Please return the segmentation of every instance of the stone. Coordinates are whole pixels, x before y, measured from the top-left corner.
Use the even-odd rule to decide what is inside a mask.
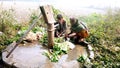
[[[91,45],[88,45],[87,47],[89,55],[90,60],[91,59],[94,59],[94,54],[93,49]]]
[[[31,32],[30,31],[24,39],[25,40],[32,41],[30,42],[37,40],[37,37],[35,33]]]
[[[66,45],[67,43],[70,49],[74,49],[75,47],[76,46],[72,43],[68,41],[65,41]]]
[[[6,56],[14,46],[17,43],[15,42],[14,42],[6,48],[2,53],[2,58],[4,62],[10,65],[12,65],[19,68],[81,68],[80,65],[80,64],[77,60],[77,58],[81,55],[87,56],[87,52],[85,47],[79,45],[75,45],[75,47],[66,54],[61,55],[59,60],[57,61],[59,62],[51,62],[47,56],[43,55],[44,52],[48,51],[48,48],[45,47],[41,45],[37,42],[30,43],[26,43],[25,45],[22,44],[18,45],[18,46],[7,59]]]
[[[4,33],[0,31],[0,36],[4,35],[2,34]]]

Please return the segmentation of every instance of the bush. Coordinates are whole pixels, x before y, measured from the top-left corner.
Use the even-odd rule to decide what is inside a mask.
[[[0,45],[7,45],[16,40],[14,36],[17,34],[17,31],[19,27],[17,26],[19,25],[15,23],[18,21],[15,20],[14,11],[13,9],[5,10],[1,9],[0,12],[1,16],[0,14],[0,31],[3,32],[3,35],[0,36]]]
[[[95,13],[88,16],[80,17],[78,18],[81,20],[87,23],[89,28],[90,28],[90,35],[86,40],[93,46],[95,54],[95,60],[93,62],[93,67],[97,68],[101,67],[99,68],[105,67],[105,68],[109,67],[112,68],[112,67],[116,68],[120,66],[120,65],[119,61],[120,57],[117,56],[120,56],[120,49],[118,49],[116,52],[115,48],[117,47],[119,48],[120,42],[119,43],[120,39],[119,40],[120,36],[120,31],[117,30],[120,29],[120,18],[119,20],[120,14],[120,10],[113,10],[115,11],[111,10],[113,11],[108,11],[107,14],[103,15],[97,14]],[[119,50],[119,54],[118,52]]]

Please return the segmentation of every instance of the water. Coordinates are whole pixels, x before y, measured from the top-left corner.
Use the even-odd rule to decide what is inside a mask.
[[[81,55],[87,56],[86,48],[84,46],[76,45],[76,47],[72,50],[69,51],[68,54],[61,55],[61,56],[58,62],[55,63],[50,61],[45,55],[42,54],[49,49],[47,49],[47,48],[41,45],[37,42],[33,42],[35,43],[27,43],[23,45],[24,44],[20,44],[7,59],[5,56],[9,53],[6,52],[10,50],[11,50],[11,47],[12,49],[15,43],[13,43],[6,48],[8,49],[6,49],[7,51],[4,51],[2,54],[3,59],[7,64],[17,66],[15,67],[24,68],[38,68],[36,67],[43,68],[79,68],[80,64],[76,59]]]

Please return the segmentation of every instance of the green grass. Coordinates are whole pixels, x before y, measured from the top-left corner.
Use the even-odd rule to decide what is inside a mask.
[[[92,63],[93,63],[93,67],[96,68],[104,68],[102,67],[109,68],[116,68],[120,67],[120,30],[119,32],[120,26],[120,10],[118,9],[119,10],[115,10],[109,11],[104,15],[97,14],[95,13],[88,16],[80,17],[78,18],[81,20],[87,23],[89,28],[90,34],[90,35],[86,40],[93,46],[95,54],[95,58]],[[115,49],[117,46],[118,50]]]

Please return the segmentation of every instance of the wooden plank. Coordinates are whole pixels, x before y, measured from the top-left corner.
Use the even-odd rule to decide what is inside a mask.
[[[54,24],[48,24],[48,46],[49,48],[53,48],[54,42]]]
[[[51,24],[55,22],[55,20],[53,14],[52,7],[49,5],[45,5],[47,6],[41,6],[40,8],[44,18],[46,23]]]
[[[45,5],[47,6],[41,6],[40,8],[43,15],[44,19],[47,24],[48,34],[48,46],[49,48],[53,48],[54,42],[54,24],[55,20],[53,14],[52,7],[49,5]]]

